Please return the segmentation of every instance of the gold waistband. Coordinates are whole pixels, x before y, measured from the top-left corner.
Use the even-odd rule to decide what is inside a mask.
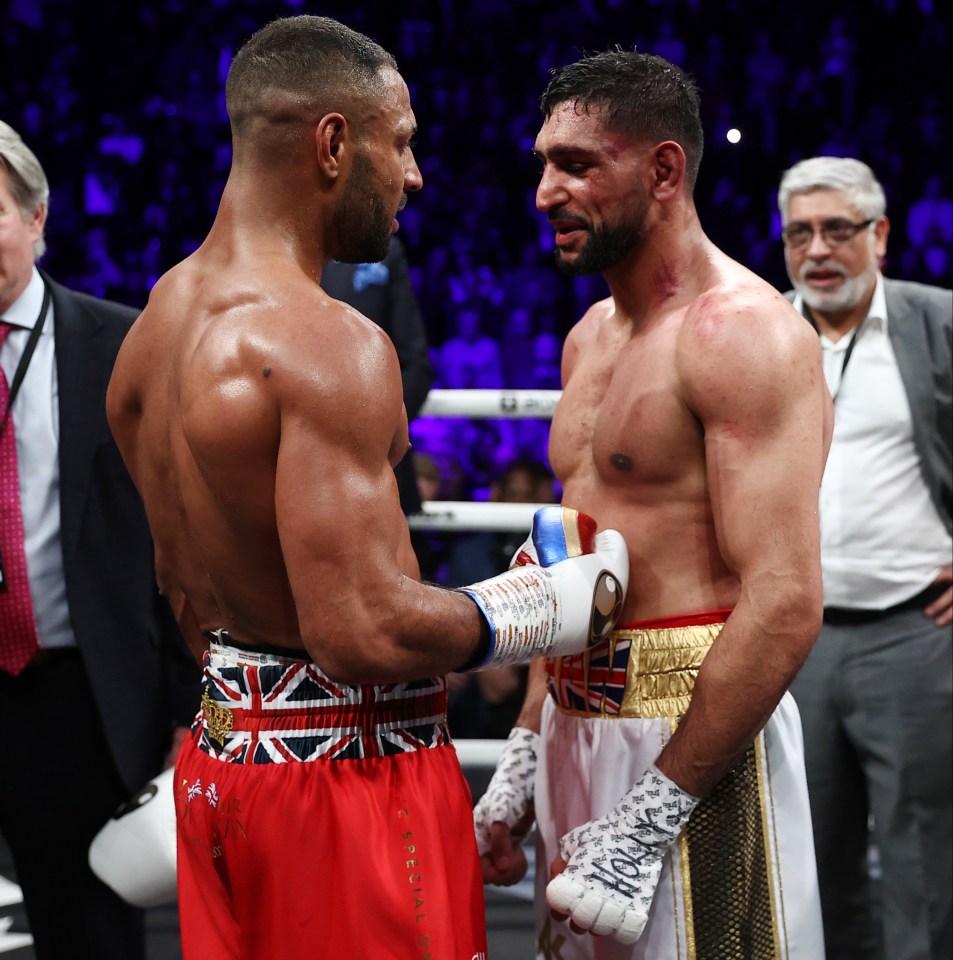
[[[560,709],[565,713],[582,716],[659,718],[682,716],[688,708],[699,668],[711,645],[722,629],[722,622],[708,624],[650,629],[622,629],[614,631],[609,640],[582,654],[549,660],[550,692]]]

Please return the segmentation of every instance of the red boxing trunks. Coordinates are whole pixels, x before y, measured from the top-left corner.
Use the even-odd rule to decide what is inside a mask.
[[[446,688],[442,677],[415,683],[352,687],[331,682],[312,662],[214,644],[206,656],[205,692],[196,725],[177,762],[175,799],[178,828],[179,911],[184,960],[340,960],[346,958],[486,960],[484,892],[472,829],[472,800],[445,726]]]

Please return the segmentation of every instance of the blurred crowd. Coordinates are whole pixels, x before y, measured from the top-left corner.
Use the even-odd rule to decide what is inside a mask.
[[[51,177],[53,210],[46,266],[76,288],[141,307],[158,275],[193,249],[208,230],[231,160],[222,89],[232,53],[247,36],[276,15],[329,14],[369,34],[393,51],[410,86],[420,130],[416,151],[426,185],[401,214],[401,232],[429,337],[436,387],[558,388],[560,344],[570,325],[605,291],[600,277],[561,277],[551,263],[551,231],[533,207],[538,168],[530,150],[540,121],[537,100],[551,67],[616,43],[659,54],[685,67],[700,82],[707,143],[696,195],[702,222],[715,244],[781,288],[786,288],[774,191],[782,171],[806,155],[854,155],[874,166],[888,191],[892,269],[909,279],[952,285],[953,206],[949,152],[948,20],[934,0],[883,0],[834,6],[810,0],[785,13],[769,0],[517,0],[306,3],[302,0],[144,0],[136,5],[116,0],[8,0],[0,25],[3,48],[0,114],[31,142]],[[536,421],[470,421],[419,419],[412,425],[413,444],[440,464],[440,497],[485,499],[502,466],[519,456],[545,460],[547,424]]]

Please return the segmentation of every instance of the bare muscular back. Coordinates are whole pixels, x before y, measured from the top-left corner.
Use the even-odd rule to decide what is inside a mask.
[[[761,425],[758,410],[723,400],[732,396],[743,398],[746,382],[758,383],[780,360],[803,354],[805,369],[815,359],[816,337],[778,293],[738,265],[721,255],[689,296],[635,325],[617,314],[611,298],[594,306],[570,333],[564,355],[564,393],[554,416],[550,441],[550,461],[564,488],[564,503],[595,516],[601,527],[614,527],[624,534],[630,551],[630,580],[624,622],[736,606],[742,583],[732,549],[738,528],[758,521],[743,516],[744,493],[729,478],[744,468],[745,448],[771,442],[778,427],[773,418]],[[813,391],[794,400],[810,412],[791,409],[783,415],[795,421],[805,413],[803,443],[791,446],[790,457],[812,457],[812,470],[819,478],[824,456],[821,384],[815,383]]]
[[[286,552],[314,549],[326,524],[348,522],[333,509],[334,491],[341,482],[335,450],[349,429],[362,429],[363,406],[373,405],[376,421],[363,467],[350,483],[394,484],[390,467],[408,448],[407,425],[400,397],[399,370],[386,336],[356,312],[328,298],[316,283],[282,262],[253,264],[203,248],[160,280],[122,348],[108,395],[110,424],[145,503],[156,546],[157,579],[194,646],[199,632],[225,627],[240,641],[302,648],[300,612],[286,562]],[[401,552],[403,572],[416,576],[401,514],[387,511],[388,497],[384,496],[383,529],[393,528],[384,543]],[[300,519],[312,510],[321,514],[313,531]]]

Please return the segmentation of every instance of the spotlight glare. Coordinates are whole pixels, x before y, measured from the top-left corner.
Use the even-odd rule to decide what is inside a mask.
[[[726,139],[731,143],[736,144],[741,140],[741,132],[736,128],[732,128],[727,131],[726,135]]]

